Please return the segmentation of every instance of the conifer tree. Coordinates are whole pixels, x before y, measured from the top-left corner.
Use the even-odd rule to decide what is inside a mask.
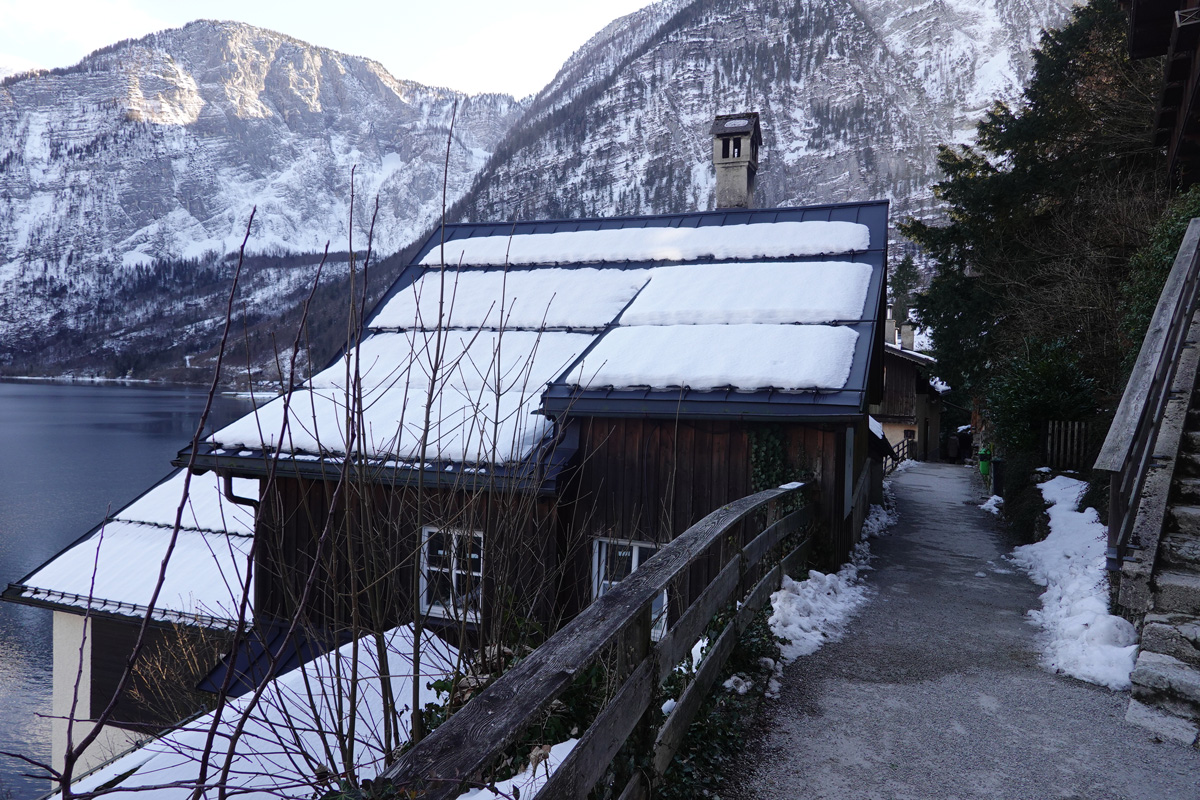
[[[1038,357],[1070,354],[1071,369],[1107,403],[1123,389],[1122,356],[1129,343],[1121,336],[1122,292],[1130,256],[1143,246],[1163,207],[1168,191],[1163,153],[1152,144],[1151,128],[1162,66],[1159,60],[1129,60],[1125,16],[1114,0],[1094,0],[1076,10],[1070,23],[1060,30],[1046,33],[1034,56],[1033,76],[1019,103],[1010,107],[999,102],[979,125],[974,146],[941,148],[939,163],[946,177],[934,190],[948,207],[950,221],[942,226],[911,220],[901,229],[932,257],[937,267],[929,289],[915,300],[919,321],[933,329],[933,345],[943,380],[979,396],[989,396],[989,387],[1005,384],[1007,366]]]

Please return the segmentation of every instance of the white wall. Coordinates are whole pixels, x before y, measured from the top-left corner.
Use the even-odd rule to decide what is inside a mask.
[[[85,618],[79,614],[57,611],[53,615],[53,680],[51,733],[52,767],[60,771],[65,763],[68,723],[74,701],[76,723],[72,726],[71,739],[76,744],[91,731],[92,725],[89,721],[91,701],[90,693],[93,640]],[[76,777],[126,751],[145,737],[110,725],[97,738],[76,765],[74,771]],[[103,642],[99,649],[103,653]]]

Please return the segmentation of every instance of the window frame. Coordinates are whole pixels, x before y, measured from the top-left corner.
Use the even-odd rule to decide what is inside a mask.
[[[424,524],[421,528],[420,557],[421,561],[418,609],[424,617],[434,617],[460,622],[479,623],[483,607],[483,571],[485,539],[484,531]],[[428,595],[432,571],[450,576],[451,588],[451,605],[429,602]],[[448,557],[450,562],[448,567],[431,566],[429,562],[430,546],[434,536],[439,533],[453,537]],[[477,607],[473,609],[468,607],[460,608],[453,604],[461,594],[457,588],[461,576],[470,576],[475,582],[474,591],[479,593]],[[465,566],[460,564],[460,538],[471,537],[479,542],[479,571],[470,569],[469,549]]]
[[[604,570],[607,560],[604,549],[611,546],[628,546],[632,548],[630,560],[630,574],[634,573],[642,564],[641,547],[652,551],[646,558],[650,558],[664,546],[653,542],[609,537],[594,537],[593,541],[592,564],[592,592],[593,602],[601,597],[609,589],[605,584],[618,584],[625,576],[612,580],[605,575]],[[669,603],[668,591],[664,588],[660,594],[662,611],[652,619],[651,636],[652,641],[659,641],[665,636],[668,629]]]

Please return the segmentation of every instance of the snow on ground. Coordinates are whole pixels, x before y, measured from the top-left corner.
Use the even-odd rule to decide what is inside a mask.
[[[846,564],[835,574],[826,574],[811,569],[806,580],[796,581],[785,575],[780,590],[771,595],[772,612],[768,622],[773,633],[782,639],[781,656],[785,662],[790,662],[801,656],[812,654],[827,642],[837,641],[844,635],[847,624],[870,597],[870,590],[859,581],[859,571],[868,569],[869,547],[865,541],[857,545],[852,561]]]
[[[984,503],[978,507],[997,516],[1001,514],[1001,507],[1003,504],[1003,498],[994,494]]]
[[[887,530],[898,521],[899,515],[896,509],[894,495],[892,491],[890,481],[883,481],[883,490],[885,501],[884,505],[871,505],[868,515],[864,522],[862,537],[863,541],[883,535]]]
[[[550,776],[554,772],[575,746],[577,739],[570,739],[551,747],[548,753],[541,758],[535,757],[536,762],[521,773],[506,781],[497,782],[494,788],[485,787],[469,791],[459,796],[457,800],[491,800],[491,798],[532,798],[539,792]]]
[[[1104,572],[1107,532],[1095,509],[1075,510],[1087,483],[1059,475],[1039,486],[1049,504],[1050,533],[1044,541],[1015,548],[1011,560],[1027,571],[1034,582],[1047,587],[1041,596],[1042,609],[1029,611],[1030,617],[1044,630],[1043,663],[1050,669],[1090,682],[1120,690],[1128,689],[1137,651],[1137,634],[1129,621],[1110,614]]]

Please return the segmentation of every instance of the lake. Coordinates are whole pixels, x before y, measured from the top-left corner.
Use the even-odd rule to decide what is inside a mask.
[[[171,471],[170,459],[191,440],[208,395],[204,388],[0,381],[0,588],[19,580],[101,522],[110,509],[115,512]],[[48,715],[51,705],[51,611],[0,601],[0,750],[48,761],[50,729]],[[0,799],[25,800],[45,794],[49,784],[20,776],[28,769],[17,759],[0,755]],[[209,429],[219,428],[254,408],[249,399],[221,396],[215,399]]]

